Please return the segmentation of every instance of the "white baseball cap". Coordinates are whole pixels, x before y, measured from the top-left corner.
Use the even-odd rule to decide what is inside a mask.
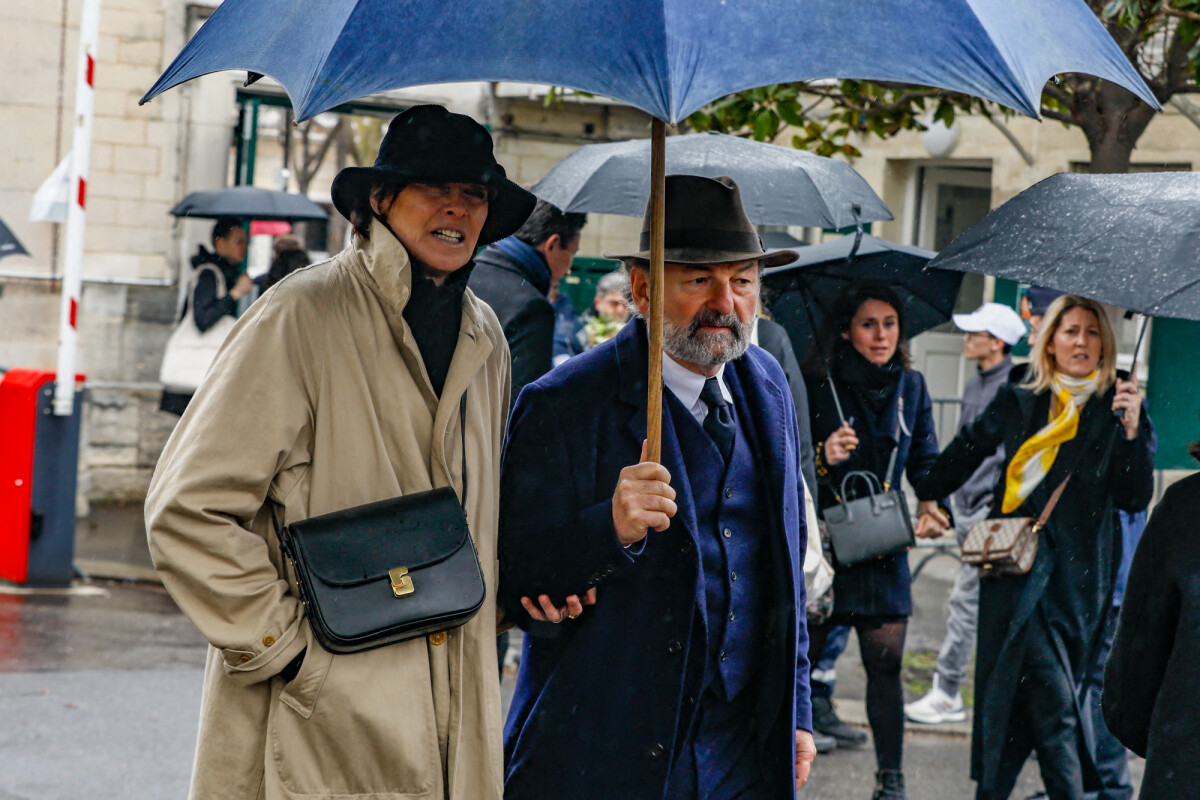
[[[1011,307],[989,301],[970,314],[954,314],[952,318],[955,325],[964,332],[986,332],[1012,346],[1017,344],[1026,333],[1026,327],[1018,314]]]

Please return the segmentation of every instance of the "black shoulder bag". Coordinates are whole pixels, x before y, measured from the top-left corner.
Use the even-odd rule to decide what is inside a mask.
[[[838,566],[844,567],[903,552],[915,545],[914,531],[904,493],[900,488],[892,489],[891,484],[901,440],[900,431],[911,437],[905,426],[903,414],[903,397],[897,400],[897,427],[893,434],[895,444],[882,484],[875,474],[865,471],[853,471],[843,477],[837,504],[825,509],[824,517],[830,541]],[[865,483],[867,487],[867,495],[849,499],[848,493],[855,479]]]
[[[335,653],[358,652],[461,626],[479,612],[485,598],[485,583],[464,510],[467,488],[465,394],[460,407],[463,459],[463,497],[461,502],[450,486],[363,505],[295,522],[281,529],[276,518],[275,523],[282,549],[293,569],[311,629],[322,648]]]

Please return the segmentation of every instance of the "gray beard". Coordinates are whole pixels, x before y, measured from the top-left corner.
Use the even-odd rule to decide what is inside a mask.
[[[664,350],[678,361],[709,367],[716,367],[742,356],[748,348],[750,341],[751,325],[743,324],[736,314],[721,315],[702,309],[687,326],[679,326],[664,318]],[[727,326],[730,330],[725,333],[700,332],[700,328],[707,325]]]

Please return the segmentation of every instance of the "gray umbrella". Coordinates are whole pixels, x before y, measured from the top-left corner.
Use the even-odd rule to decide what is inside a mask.
[[[1142,314],[1200,320],[1200,173],[1148,173],[1124,175],[1063,174],[1050,177],[1009,200],[960,236],[929,263],[928,267],[994,275],[1082,295]]]
[[[772,225],[802,225],[844,229],[858,222],[893,219],[890,211],[862,177],[846,163],[790,148],[714,133],[666,137],[666,174],[697,174],[706,177],[731,176],[738,185],[746,212],[754,223]],[[583,146],[559,163],[532,190],[537,196],[564,211],[606,213],[640,217],[644,213],[650,189],[650,139]]]
[[[25,248],[7,226],[0,220],[0,258],[12,255],[29,255]]]
[[[176,217],[208,218],[231,217],[256,220],[294,221],[299,220],[325,220],[329,216],[323,208],[302,195],[247,186],[239,186],[215,190],[194,192],[188,195],[169,212]]]

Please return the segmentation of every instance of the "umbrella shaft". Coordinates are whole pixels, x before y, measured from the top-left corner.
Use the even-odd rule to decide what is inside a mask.
[[[662,382],[664,279],[665,193],[665,123],[655,117],[652,124],[651,170],[651,211],[652,215],[649,284],[650,291],[648,396],[647,405],[647,461],[660,462],[661,456]]]

